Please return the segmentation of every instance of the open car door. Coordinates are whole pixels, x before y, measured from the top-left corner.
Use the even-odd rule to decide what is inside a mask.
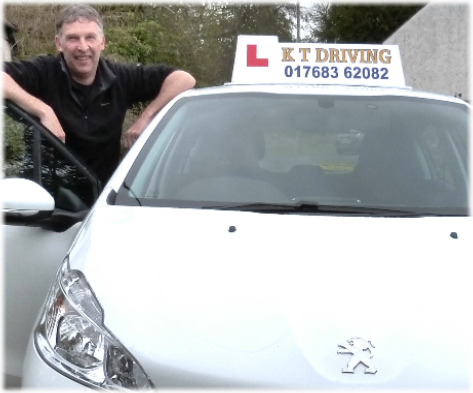
[[[21,383],[22,368],[28,340],[36,318],[59,265],[66,253],[75,234],[101,191],[101,184],[94,174],[77,158],[67,149],[65,145],[34,118],[12,103],[7,100],[4,104],[4,146],[5,150],[2,185],[3,213],[4,271],[4,303],[5,307],[4,342],[4,367],[5,387],[19,387]]]

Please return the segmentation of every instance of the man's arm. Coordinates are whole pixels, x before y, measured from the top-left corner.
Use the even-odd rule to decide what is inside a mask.
[[[52,108],[46,104],[44,102],[29,94],[16,83],[11,76],[4,72],[3,73],[4,77],[3,80],[4,98],[12,101],[29,113],[39,118],[41,123],[63,142],[65,141],[65,134]]]
[[[157,113],[168,103],[179,94],[194,87],[195,83],[195,79],[188,73],[184,71],[178,70],[167,76],[163,83],[160,91],[156,98],[152,101],[142,113],[137,120],[124,134],[124,139],[126,148],[130,148],[138,138]]]

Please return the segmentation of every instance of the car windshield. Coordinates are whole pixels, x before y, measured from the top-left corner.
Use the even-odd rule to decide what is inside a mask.
[[[259,209],[263,206],[313,206],[315,211],[321,207],[350,207],[350,213],[357,208],[374,208],[418,214],[451,215],[468,215],[468,132],[469,112],[466,106],[436,100],[395,96],[327,96],[249,93],[234,93],[191,97],[179,100],[160,123],[146,143],[117,195],[115,204],[132,205],[240,209],[247,206]]]

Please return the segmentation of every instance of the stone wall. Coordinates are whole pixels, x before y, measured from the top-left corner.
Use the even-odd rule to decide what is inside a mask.
[[[429,3],[384,42],[386,44],[394,44],[399,46],[406,80],[406,85],[411,86],[415,89],[454,96],[460,94],[463,99],[470,101],[469,80],[469,26],[470,8],[467,3]]]

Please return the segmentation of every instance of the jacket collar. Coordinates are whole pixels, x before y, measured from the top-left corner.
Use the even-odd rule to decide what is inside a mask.
[[[98,64],[96,77],[94,81],[97,84],[99,91],[103,91],[109,88],[117,77],[110,68],[104,60],[101,57]],[[61,70],[65,73],[70,85],[71,83],[71,77],[69,69],[61,52],[58,55],[58,60],[61,66]]]

